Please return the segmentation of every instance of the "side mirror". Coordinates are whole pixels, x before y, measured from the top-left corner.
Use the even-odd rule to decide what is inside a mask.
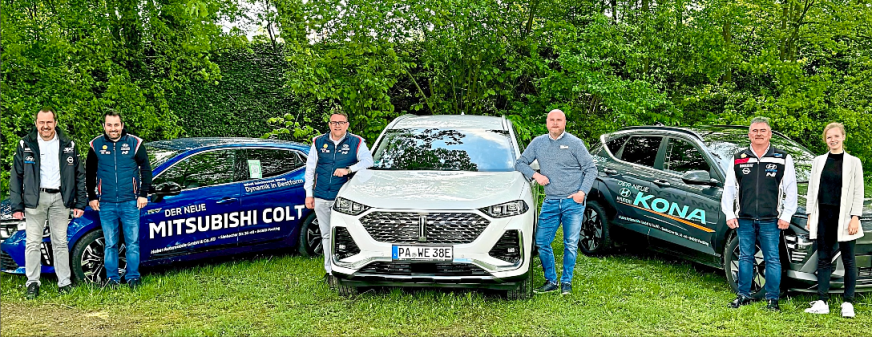
[[[181,186],[174,182],[167,182],[161,184],[154,188],[154,194],[162,196],[179,195],[182,190]]]
[[[688,171],[682,175],[682,179],[685,183],[689,184],[706,185],[712,185],[717,183],[710,176],[709,172],[700,170],[695,170],[693,171]]]
[[[538,160],[535,160],[529,165],[534,171],[538,172],[540,171],[540,167],[538,163]]]

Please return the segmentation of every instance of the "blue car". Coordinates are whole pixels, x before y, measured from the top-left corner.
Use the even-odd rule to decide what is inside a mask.
[[[286,141],[240,138],[190,138],[146,143],[154,176],[149,205],[142,209],[139,231],[141,267],[278,249],[293,249],[306,256],[321,255],[321,240],[319,228],[313,211],[305,208],[304,174],[309,145]],[[103,260],[104,240],[97,211],[87,208],[81,218],[71,218],[68,231],[72,274],[80,282],[103,283],[106,277]],[[0,206],[0,271],[24,275],[25,247],[24,220],[12,219],[10,203],[7,199]],[[54,273],[51,244],[47,226],[41,248],[43,273]],[[122,276],[126,265],[123,244],[119,254]]]

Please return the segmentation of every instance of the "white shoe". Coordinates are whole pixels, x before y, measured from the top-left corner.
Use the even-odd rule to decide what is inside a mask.
[[[827,303],[821,300],[819,300],[810,303],[811,307],[805,310],[806,313],[815,314],[829,314],[830,311]],[[843,305],[843,314],[844,312],[844,303]]]
[[[847,302],[843,302],[841,306],[841,313],[842,317],[849,318],[854,318],[855,316],[855,312],[852,303]]]

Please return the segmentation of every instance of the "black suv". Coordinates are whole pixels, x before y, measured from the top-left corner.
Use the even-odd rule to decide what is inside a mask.
[[[738,260],[738,240],[734,231],[728,228],[720,204],[726,170],[734,153],[749,146],[748,127],[727,126],[680,127],[651,126],[626,128],[610,134],[603,135],[591,151],[597,163],[599,174],[589,197],[590,202],[582,225],[579,247],[585,255],[600,255],[616,245],[641,243],[652,249],[724,270],[728,282],[733,289],[737,290]],[[782,232],[781,256],[783,269],[782,286],[784,290],[815,292],[817,259],[815,242],[809,240],[806,228],[805,198],[813,155],[809,150],[775,131],[771,139],[772,145],[790,153],[795,162],[799,196],[798,209],[791,222],[790,228]],[[867,234],[858,240],[855,252],[859,271],[857,291],[872,291],[872,208],[866,199],[862,227]],[[756,298],[763,298],[765,279],[765,264],[758,245],[751,293]],[[844,269],[840,257],[835,255],[832,292],[842,292]]]

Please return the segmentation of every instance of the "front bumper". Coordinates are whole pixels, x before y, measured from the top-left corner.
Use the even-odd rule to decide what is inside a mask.
[[[785,278],[787,289],[791,291],[817,293],[817,276],[818,260],[817,245],[814,241],[798,240],[796,236],[785,236],[785,243],[788,249],[787,263],[782,262],[782,266],[786,269]],[[854,250],[854,255],[855,264],[858,269],[856,292],[865,292],[872,291],[872,245],[866,237],[856,243]],[[844,293],[845,270],[840,251],[834,255],[832,263],[833,269],[830,284],[830,293]]]
[[[459,244],[439,244],[419,243],[421,245],[449,246],[453,247],[453,259],[449,261],[394,261],[392,255],[392,249],[395,243],[376,240],[364,227],[360,219],[373,212],[419,212],[414,210],[393,210],[371,209],[361,214],[354,216],[333,211],[331,215],[331,226],[333,231],[331,252],[336,252],[336,231],[340,228],[346,230],[359,249],[359,253],[339,259],[335,254],[331,254],[332,272],[343,284],[358,286],[448,287],[453,288],[479,288],[505,290],[514,289],[529,275],[535,218],[535,212],[531,210],[517,216],[502,218],[492,218],[477,210],[420,210],[421,214],[446,213],[473,213],[488,220],[488,226],[471,242]],[[518,234],[518,239],[521,252],[519,261],[513,263],[493,257],[489,253],[508,230]],[[400,243],[404,245],[419,245],[415,243]]]

